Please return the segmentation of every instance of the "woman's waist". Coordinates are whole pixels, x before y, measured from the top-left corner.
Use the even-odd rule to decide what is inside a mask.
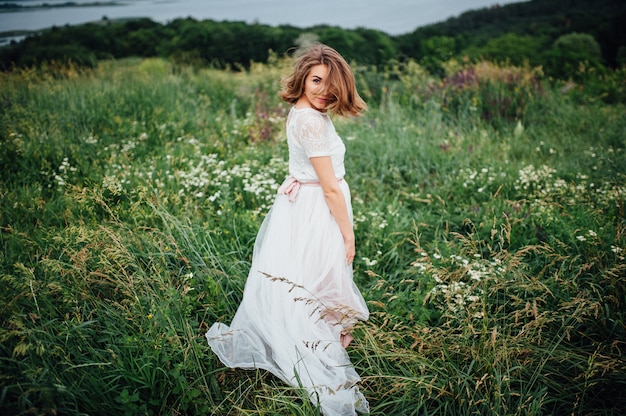
[[[301,178],[295,177],[290,175],[290,176],[286,178],[286,181],[290,180],[290,178],[298,182],[302,185],[307,186],[321,186],[321,183],[318,178],[313,178],[307,177]],[[341,182],[345,179],[342,177],[338,177],[340,178],[336,178],[337,182]]]
[[[290,175],[285,180],[280,186],[277,192],[280,194],[287,195],[290,201],[294,202],[298,193],[302,187],[321,187],[321,184],[318,178],[307,178],[299,179],[295,177]],[[341,185],[347,185],[342,177],[340,178],[336,178],[337,182]]]

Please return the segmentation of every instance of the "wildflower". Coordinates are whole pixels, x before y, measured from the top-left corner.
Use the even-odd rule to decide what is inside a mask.
[[[370,260],[369,258],[365,257],[362,258],[366,265],[370,267],[375,265],[377,264],[377,260]]]
[[[354,218],[355,222],[364,222],[368,219],[364,216],[366,215],[361,214],[360,216]]]
[[[474,270],[468,270],[468,275],[471,277],[469,278],[476,281],[480,281],[482,277],[485,273],[480,271]]]
[[[208,197],[208,200],[211,202],[213,202],[218,199],[221,195],[221,191],[218,191],[212,195]]]
[[[424,272],[427,270],[427,266],[425,264],[418,261],[412,263],[412,266],[418,269],[419,269],[420,272]]]
[[[91,135],[88,137],[83,139],[86,144],[97,144],[98,142],[98,140]]]
[[[580,241],[586,241],[586,238],[584,236],[580,235],[575,237],[577,238],[575,239],[578,239]]]
[[[59,175],[55,175],[55,181],[56,181],[58,186],[61,187],[65,186],[66,183],[64,179]]]

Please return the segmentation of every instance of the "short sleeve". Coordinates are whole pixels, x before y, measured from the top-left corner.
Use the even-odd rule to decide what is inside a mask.
[[[328,127],[323,117],[317,116],[312,117],[305,117],[300,119],[295,131],[297,140],[299,141],[305,153],[308,158],[314,157],[327,156],[331,155],[330,146],[330,136]]]

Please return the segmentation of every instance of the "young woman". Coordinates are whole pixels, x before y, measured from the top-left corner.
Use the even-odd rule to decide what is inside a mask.
[[[334,128],[329,113],[341,116],[357,116],[367,107],[356,91],[354,77],[349,66],[339,53],[326,45],[316,44],[298,56],[292,74],[283,80],[282,99],[293,105],[288,116],[286,128],[289,148],[289,176],[281,186],[274,203],[260,229],[255,244],[251,267],[241,303],[230,326],[216,322],[206,334],[210,346],[227,367],[267,369],[290,385],[303,387],[307,390],[313,403],[319,404],[325,416],[344,415],[369,412],[368,403],[356,385],[361,380],[352,365],[345,349],[353,339],[350,332],[357,320],[368,320],[369,312],[361,294],[353,282],[352,267],[355,251],[350,190],[344,178],[344,145]]]

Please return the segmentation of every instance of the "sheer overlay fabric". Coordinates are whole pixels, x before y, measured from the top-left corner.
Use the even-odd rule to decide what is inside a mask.
[[[272,207],[263,222],[256,238],[251,267],[245,287],[242,301],[230,325],[215,322],[206,335],[210,346],[226,366],[250,369],[259,368],[270,371],[288,384],[306,388],[313,403],[319,404],[325,416],[354,415],[358,412],[367,413],[369,409],[367,401],[358,388],[359,377],[340,341],[341,334],[349,332],[358,320],[368,320],[369,312],[362,296],[353,281],[352,266],[346,263],[343,240],[340,230],[327,205],[321,186],[301,186],[294,201],[284,194],[278,194]],[[343,158],[346,149],[327,116],[314,110],[301,110],[291,109],[287,125],[291,180],[313,183],[318,180],[308,157],[328,156],[332,158],[336,174],[344,175]],[[338,182],[343,193],[351,218],[350,188],[344,179]]]

